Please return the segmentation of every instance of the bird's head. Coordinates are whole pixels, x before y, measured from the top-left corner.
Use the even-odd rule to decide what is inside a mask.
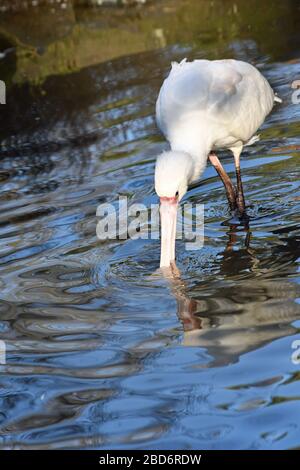
[[[165,152],[158,156],[155,169],[155,189],[157,194],[160,198],[176,198],[179,202],[186,192],[190,181],[192,178],[194,171],[194,164],[193,159],[190,154],[184,152],[174,151],[168,151],[170,152]]]
[[[161,233],[161,254],[160,267],[169,266],[171,261],[175,259],[175,249],[176,227],[178,202],[182,199],[187,190],[189,182],[192,180],[194,172],[194,162],[192,156],[188,153],[176,151],[165,152],[158,156],[155,171],[155,190],[160,199]]]

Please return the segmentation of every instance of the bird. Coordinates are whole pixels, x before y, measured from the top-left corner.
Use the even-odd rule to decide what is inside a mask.
[[[199,179],[209,159],[219,175],[224,185],[230,208],[241,219],[247,217],[240,168],[240,156],[244,146],[254,144],[260,138],[255,133],[262,124],[276,102],[281,102],[266,79],[257,68],[249,63],[233,59],[211,60],[200,59],[189,61],[185,58],[180,63],[172,62],[171,71],[161,86],[156,103],[156,120],[158,127],[169,143],[171,149],[159,154],[156,160],[154,180],[156,192],[160,200],[161,244],[160,267],[168,267],[175,259],[176,226],[178,205],[190,185]],[[236,173],[236,188],[222,165],[216,153],[220,149],[229,149],[233,154]]]

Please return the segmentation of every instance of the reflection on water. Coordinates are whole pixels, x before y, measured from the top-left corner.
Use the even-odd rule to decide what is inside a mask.
[[[254,12],[258,2],[178,2],[165,0],[160,14],[152,4],[142,10],[94,12],[94,23],[89,9],[79,9],[69,29],[65,21],[57,21],[57,30],[50,27],[43,37],[36,32],[33,14],[31,34],[24,34],[24,23],[16,13],[2,28],[0,45],[5,52],[0,67],[8,82],[7,106],[1,108],[0,219],[0,339],[7,343],[7,364],[0,366],[0,448],[284,448],[299,447],[299,364],[292,363],[292,342],[300,337],[299,271],[300,247],[299,123],[300,107],[291,103],[291,82],[300,75],[298,31],[300,12],[296,2],[267,1],[261,16]],[[171,61],[184,57],[234,57],[250,61],[261,69],[283,100],[263,126],[260,142],[247,149],[242,160],[245,191],[251,217],[249,228],[230,224],[222,185],[212,168],[208,167],[200,184],[188,193],[189,201],[205,203],[205,247],[197,252],[187,252],[179,241],[177,267],[170,272],[159,272],[159,242],[150,240],[98,241],[96,237],[96,209],[99,203],[117,201],[119,194],[128,196],[131,202],[154,203],[153,173],[155,157],[166,145],[154,124],[154,102],[163,77],[167,72]],[[104,32],[110,36],[125,15],[127,19],[126,34],[137,32],[144,41],[136,51],[128,40],[121,51],[115,43],[103,56],[92,54]],[[75,63],[71,62],[74,34],[83,34]],[[235,169],[230,154],[224,154],[225,167],[232,174]],[[146,40],[154,34],[156,43]]]

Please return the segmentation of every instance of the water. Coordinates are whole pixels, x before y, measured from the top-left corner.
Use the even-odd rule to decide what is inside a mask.
[[[1,108],[0,312],[0,338],[7,345],[6,364],[0,365],[0,449],[122,448],[165,449],[288,449],[299,447],[300,369],[292,342],[300,339],[300,287],[299,283],[300,235],[299,133],[300,105],[292,104],[292,81],[300,77],[299,3],[266,1],[259,12],[258,1],[246,2],[164,1],[160,10],[153,4],[137,9],[75,10],[75,20],[71,6],[49,13],[46,7],[20,13],[1,14],[1,72],[7,82],[7,104]],[[200,185],[187,194],[186,200],[205,204],[205,247],[198,252],[185,251],[182,241],[177,246],[179,273],[165,278],[159,271],[159,240],[99,241],[96,236],[96,209],[99,203],[117,201],[119,194],[148,205],[157,202],[153,186],[154,157],[167,145],[154,124],[154,103],[163,77],[168,73],[170,61],[186,57],[234,57],[255,63],[283,99],[263,125],[260,142],[244,150],[242,161],[244,185],[250,216],[250,244],[243,227],[230,226],[224,190],[212,167],[208,166]],[[232,156],[224,154],[225,167],[234,176]],[[115,28],[120,27],[119,43]]]

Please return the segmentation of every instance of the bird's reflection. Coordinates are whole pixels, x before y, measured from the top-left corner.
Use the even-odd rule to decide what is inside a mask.
[[[177,303],[177,308],[178,316],[183,326],[185,332],[187,332],[202,329],[202,318],[196,315],[198,307],[199,301],[190,297],[187,293],[187,289],[185,284],[181,277],[181,273],[174,262],[168,267],[162,267],[161,270],[164,276],[168,281],[170,285],[172,293],[176,299]]]
[[[210,364],[214,366],[237,362],[242,354],[260,347],[278,338],[294,334],[297,330],[291,323],[300,317],[300,305],[294,300],[299,297],[300,287],[291,281],[265,275],[260,277],[258,268],[260,261],[250,246],[251,234],[249,224],[244,225],[244,247],[238,250],[234,249],[240,235],[237,224],[229,224],[228,237],[228,242],[222,254],[220,264],[220,273],[224,280],[220,287],[220,282],[212,282],[209,286],[202,282],[190,289],[182,278],[179,270],[175,264],[168,268],[163,268],[162,271],[169,284],[172,293],[177,303],[177,313],[184,330],[183,344],[189,346],[198,346],[206,348],[208,353],[213,358]],[[273,249],[270,257],[281,257],[294,263],[293,270],[296,265],[295,261],[300,255],[300,244],[296,244],[290,236],[286,244]],[[250,274],[247,276],[237,276],[241,272]],[[281,260],[277,259],[277,263],[281,264]]]
[[[229,223],[227,233],[228,239],[224,251],[220,253],[221,257],[220,266],[220,274],[224,276],[231,276],[238,275],[242,272],[253,270],[254,267],[259,263],[255,251],[251,249],[250,243],[251,239],[251,231],[249,221],[247,221],[241,226],[237,223]],[[236,247],[241,237],[243,241],[242,245],[237,251]]]

